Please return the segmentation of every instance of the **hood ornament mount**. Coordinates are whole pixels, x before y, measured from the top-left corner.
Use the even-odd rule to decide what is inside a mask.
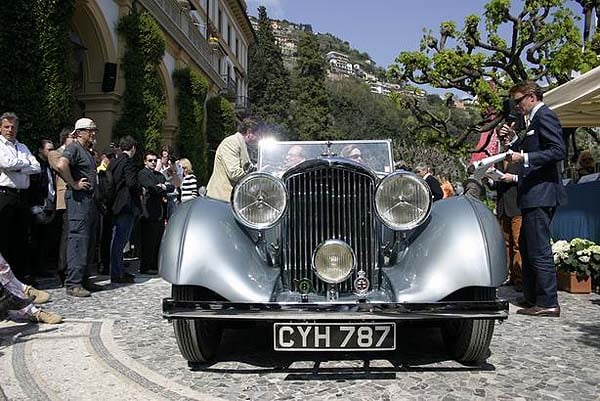
[[[333,157],[337,156],[337,153],[333,152],[331,148],[333,144],[334,143],[329,140],[325,143],[326,149],[321,153],[321,157]]]

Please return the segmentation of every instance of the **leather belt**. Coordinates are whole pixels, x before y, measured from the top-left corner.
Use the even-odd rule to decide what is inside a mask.
[[[26,189],[21,189],[4,186],[0,186],[0,193],[6,193],[21,194],[25,193]]]

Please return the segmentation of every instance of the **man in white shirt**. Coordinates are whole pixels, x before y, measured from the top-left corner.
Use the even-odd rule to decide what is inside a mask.
[[[29,264],[27,258],[27,221],[29,221],[29,203],[26,196],[26,191],[30,185],[30,175],[41,173],[40,164],[25,145],[16,140],[19,119],[14,113],[8,112],[0,115],[0,251],[14,268],[15,276],[25,283],[31,283]]]

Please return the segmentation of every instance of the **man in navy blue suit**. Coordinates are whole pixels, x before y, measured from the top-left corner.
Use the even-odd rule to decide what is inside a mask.
[[[513,152],[510,157],[510,163],[523,163],[522,174],[516,175],[507,173],[503,178],[504,182],[518,181],[517,200],[522,213],[522,223],[520,235],[520,247],[523,265],[523,289],[524,297],[519,314],[535,316],[560,316],[560,308],[558,302],[556,276],[550,242],[550,224],[557,206],[565,204],[567,200],[566,193],[562,185],[561,162],[565,159],[566,147],[563,139],[561,125],[555,113],[542,103],[543,94],[540,87],[533,82],[523,82],[512,87],[509,93],[514,102],[516,110],[523,115],[528,123],[525,136],[511,145]],[[515,138],[514,123],[510,125],[505,124],[501,129],[501,136]]]

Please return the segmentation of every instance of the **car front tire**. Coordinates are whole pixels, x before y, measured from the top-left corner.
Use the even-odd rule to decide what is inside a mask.
[[[182,355],[188,362],[195,363],[206,363],[213,359],[217,353],[221,339],[223,329],[221,324],[216,321],[203,321],[192,319],[177,319],[173,324],[178,347]],[[193,286],[182,286],[172,285],[172,296],[175,301],[201,301],[208,300],[204,289]]]
[[[485,363],[490,354],[489,348],[494,330],[494,320],[461,320],[457,319],[444,322],[442,328],[442,336],[445,344],[452,358],[464,364],[480,364]],[[471,297],[473,301],[482,301],[495,299],[496,290],[493,288],[472,288],[473,292]]]

